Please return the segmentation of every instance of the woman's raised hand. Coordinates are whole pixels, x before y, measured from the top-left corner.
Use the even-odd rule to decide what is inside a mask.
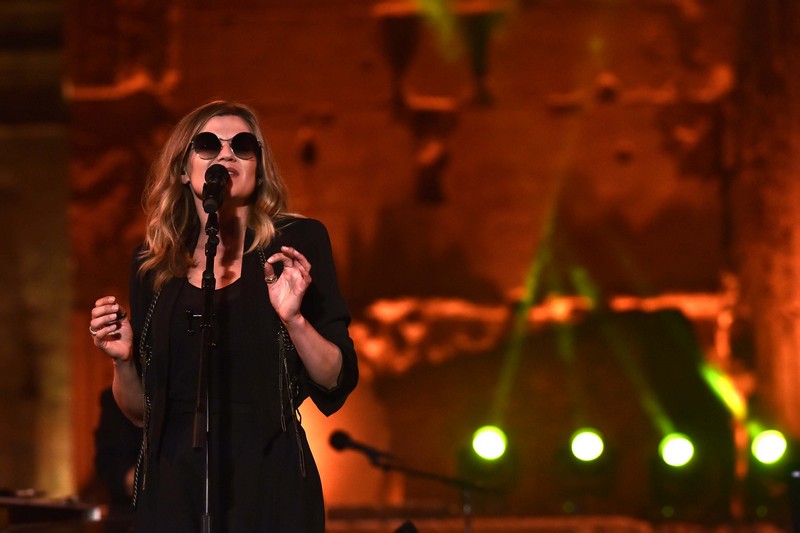
[[[300,317],[300,308],[304,295],[312,280],[310,273],[311,265],[304,255],[292,247],[282,246],[281,251],[269,257],[264,266],[265,280],[268,286],[270,301],[281,320],[285,323],[289,323],[294,319]],[[276,276],[272,265],[279,262],[283,264],[283,269],[280,276]]]
[[[95,306],[92,310],[89,331],[93,338],[95,345],[116,361],[126,361],[131,358],[133,351],[133,332],[126,312],[116,301],[115,296],[107,296],[99,299],[95,302]]]

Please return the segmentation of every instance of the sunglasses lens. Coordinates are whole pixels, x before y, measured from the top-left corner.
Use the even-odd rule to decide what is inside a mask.
[[[219,138],[211,132],[202,132],[195,136],[192,142],[192,147],[193,149],[201,159],[212,159],[220,153],[221,149],[221,144]]]
[[[251,159],[259,153],[260,147],[258,140],[252,133],[246,132],[241,132],[233,137],[231,141],[231,147],[236,156],[242,159]]]

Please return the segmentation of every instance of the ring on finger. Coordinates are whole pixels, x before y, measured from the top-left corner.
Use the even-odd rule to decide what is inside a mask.
[[[277,276],[273,275],[271,276],[265,277],[265,282],[270,285],[276,282],[277,280]]]
[[[92,337],[94,337],[96,336],[98,332],[93,329],[90,324],[89,328],[89,332]]]

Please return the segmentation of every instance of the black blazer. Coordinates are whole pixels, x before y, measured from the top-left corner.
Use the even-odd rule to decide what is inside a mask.
[[[287,353],[290,372],[298,383],[296,408],[309,396],[324,415],[330,415],[339,410],[358,382],[358,368],[355,350],[347,329],[350,317],[346,304],[339,290],[329,237],[325,226],[317,220],[304,218],[289,218],[278,222],[278,234],[264,251],[265,258],[279,251],[282,245],[292,246],[305,255],[311,264],[312,283],[305,295],[301,309],[304,316],[323,337],[337,345],[342,353],[343,363],[337,386],[329,391],[311,381],[296,352]],[[278,387],[277,340],[279,320],[270,303],[259,253],[253,251],[244,255],[241,277],[245,323],[241,325],[242,334],[247,341],[246,348],[263,354],[260,372],[251,376],[250,382],[242,385],[263,391],[259,412],[260,424],[256,430],[261,432],[265,445],[281,430],[280,414],[289,408],[280,400]],[[151,402],[151,413],[148,431],[148,460],[158,453],[164,420],[167,394],[170,317],[183,279],[173,279],[163,287],[154,310],[147,342],[152,346],[152,355],[145,383],[146,393]],[[130,289],[131,319],[134,335],[136,362],[140,360],[139,346],[143,322],[153,298],[152,279],[138,274],[140,261],[138,251],[133,257]],[[245,251],[249,248],[255,236],[249,229],[245,241]],[[280,275],[281,265],[276,264],[276,273]]]

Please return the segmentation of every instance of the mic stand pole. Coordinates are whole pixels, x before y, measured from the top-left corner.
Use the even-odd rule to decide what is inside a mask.
[[[205,230],[207,241],[205,246],[206,266],[202,276],[202,285],[204,300],[203,312],[201,326],[201,343],[198,364],[198,376],[196,406],[194,420],[192,445],[195,450],[204,449],[205,456],[204,475],[204,511],[201,517],[201,533],[211,533],[210,492],[210,456],[209,449],[210,417],[209,394],[209,375],[211,351],[214,345],[212,333],[213,304],[216,282],[214,274],[214,260],[219,242],[218,235],[219,231],[218,218],[216,212],[210,212],[208,216]]]
[[[472,514],[471,493],[474,491],[491,492],[498,492],[498,490],[480,485],[471,481],[443,476],[435,473],[427,472],[410,468],[398,463],[387,461],[382,454],[371,453],[367,453],[371,463],[375,466],[387,471],[395,471],[421,478],[437,481],[459,489],[461,494],[462,502],[462,513],[464,520],[464,533],[472,533]]]

